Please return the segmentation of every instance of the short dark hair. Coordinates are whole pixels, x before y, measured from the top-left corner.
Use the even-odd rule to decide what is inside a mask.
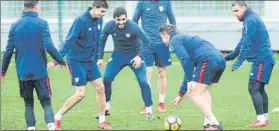
[[[241,7],[247,7],[247,5],[245,1],[241,1],[235,0],[234,2],[233,0],[232,7],[236,5],[239,5]]]
[[[172,35],[170,34],[176,31],[176,30],[174,25],[170,24],[162,24],[159,29],[159,32],[161,33],[164,32],[168,34],[166,35]]]
[[[122,15],[126,15],[127,18],[127,12],[125,8],[123,7],[117,7],[113,12],[113,18],[118,17]]]
[[[31,9],[32,9],[37,5],[39,0],[25,0],[24,3],[24,8]]]
[[[94,7],[97,8],[103,8],[108,9],[108,4],[106,0],[94,0],[94,1],[92,5],[93,9]]]

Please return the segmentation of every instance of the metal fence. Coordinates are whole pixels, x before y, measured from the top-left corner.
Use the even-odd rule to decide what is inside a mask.
[[[200,35],[210,40],[221,50],[229,50],[233,49],[240,34],[241,23],[237,22],[231,11],[231,1],[190,1],[172,1],[172,5],[174,13],[177,19],[178,27],[181,31],[194,34]],[[86,10],[87,7],[91,6],[92,1],[71,1],[59,0],[57,1],[39,1],[39,15],[49,22],[52,38],[56,46],[57,47],[65,37],[72,23],[73,19]],[[23,1],[1,1],[1,50],[3,51],[5,47],[8,33],[11,23],[20,18],[23,6]],[[267,24],[268,28],[271,32],[271,36],[275,35],[276,36],[278,32],[279,16],[279,10],[277,9],[279,6],[279,2],[273,1],[274,2],[260,1],[247,1],[247,4],[256,12],[261,16],[262,16]],[[112,12],[116,6],[123,6],[127,9],[129,18],[131,18],[137,3],[137,1],[108,1],[109,7],[107,14],[105,17],[105,21],[112,19]],[[105,50],[110,51],[114,48],[110,37]],[[224,42],[226,37],[234,40]],[[57,22],[62,18],[62,23]],[[279,50],[279,46],[276,47],[276,50]],[[277,41],[276,39],[271,41]],[[224,43],[227,43],[225,46]]]

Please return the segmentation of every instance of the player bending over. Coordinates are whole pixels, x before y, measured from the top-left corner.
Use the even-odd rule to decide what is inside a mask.
[[[186,92],[186,90],[189,97],[198,107],[203,113],[205,117],[204,128],[206,130],[222,130],[222,126],[220,122],[216,118],[212,110],[211,97],[209,90],[213,83],[217,83],[226,67],[226,63],[220,51],[218,50],[210,43],[197,36],[184,35],[177,33],[174,26],[170,24],[163,24],[159,29],[163,42],[171,47],[181,62],[185,74],[179,93],[175,99],[171,103],[174,107],[181,103],[181,101]]]

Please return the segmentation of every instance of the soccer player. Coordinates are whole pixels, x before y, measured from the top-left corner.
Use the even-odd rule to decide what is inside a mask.
[[[108,6],[107,1],[103,0],[95,0],[92,6],[87,9],[85,13],[76,18],[70,29],[65,41],[62,47],[59,51],[60,55],[64,57],[67,53],[67,59],[72,78],[72,85],[75,86],[76,91],[74,95],[69,98],[62,107],[55,115],[55,121],[57,130],[61,129],[60,128],[60,123],[62,116],[71,109],[75,105],[82,100],[85,94],[85,88],[88,81],[92,83],[92,85],[96,87],[96,101],[98,105],[99,115],[100,118],[98,127],[102,129],[108,130],[112,128],[109,123],[105,121],[105,100],[104,85],[101,78],[101,74],[99,70],[98,66],[95,60],[95,54],[97,44],[100,38],[101,30],[103,21],[103,17],[107,10]],[[55,62],[49,63],[49,67],[54,66]]]
[[[114,45],[114,50],[111,57],[108,62],[106,68],[104,76],[104,80],[106,100],[106,111],[107,115],[110,114],[111,89],[112,82],[116,76],[125,66],[129,66],[133,70],[135,74],[141,89],[141,94],[147,110],[146,120],[153,120],[154,118],[152,115],[152,105],[151,90],[149,85],[146,79],[146,64],[142,61],[142,57],[146,54],[146,51],[150,42],[149,37],[140,29],[136,23],[132,21],[127,19],[127,13],[126,9],[122,7],[119,7],[114,10],[113,15],[114,20],[109,21],[105,26],[102,32],[100,45],[99,52],[99,57],[98,64],[101,68],[103,65],[103,60],[104,50],[107,38],[111,34],[113,39]]]
[[[146,55],[145,58],[143,58],[146,63],[147,69],[147,80],[150,86],[151,86],[152,71],[152,67],[155,60],[155,66],[157,66],[158,86],[159,102],[158,107],[158,111],[161,112],[166,112],[165,105],[164,105],[166,93],[167,84],[166,73],[166,67],[170,65],[171,65],[171,59],[169,49],[169,47],[165,45],[162,41],[158,30],[161,24],[167,23],[167,19],[169,20],[170,24],[175,25],[176,25],[176,20],[173,13],[170,1],[153,0],[149,0],[147,1],[139,1],[136,8],[133,18],[134,22],[138,23],[138,22],[141,17],[141,24],[143,28],[143,29],[150,38],[151,39],[151,43],[149,47]],[[141,114],[145,114],[145,108],[143,108],[143,110],[139,113]]]
[[[2,64],[1,78],[5,76],[8,69],[9,64],[15,48],[15,54],[16,68],[17,74],[20,90],[20,96],[24,99],[25,105],[25,118],[27,126],[27,130],[35,130],[35,126],[36,122],[34,112],[34,102],[33,91],[35,87],[38,98],[44,110],[45,123],[46,123],[49,130],[55,130],[54,115],[51,104],[51,94],[52,94],[50,86],[49,79],[47,72],[47,62],[46,51],[61,65],[66,65],[63,59],[59,54],[57,50],[54,46],[52,42],[47,21],[46,21],[38,17],[38,1],[32,0],[34,1],[29,1],[24,1],[24,9],[21,18],[12,24],[9,32],[7,44],[3,59]]]
[[[239,21],[243,22],[242,36],[235,50],[224,58],[228,61],[232,60],[238,56],[237,60],[232,66],[232,71],[237,70],[242,64],[246,60],[252,63],[250,74],[248,87],[256,112],[257,116],[257,120],[248,126],[253,128],[256,127],[261,127],[269,125],[270,122],[268,116],[268,97],[265,90],[265,86],[269,81],[275,61],[271,48],[269,36],[266,28],[262,20],[257,14],[253,12],[251,8],[248,8],[244,1],[236,1],[232,3],[232,11],[235,15]]]
[[[181,62],[185,75],[179,92],[177,96],[171,103],[171,105],[176,106],[181,104],[181,101],[186,92],[186,90],[189,97],[198,107],[203,113],[206,118],[204,124],[204,130],[222,130],[222,126],[215,116],[212,111],[211,96],[209,91],[213,83],[217,83],[219,80],[226,66],[226,63],[220,51],[215,48],[212,44],[205,40],[197,36],[184,35],[177,33],[175,27],[169,24],[163,24],[159,29],[163,42],[171,47]]]

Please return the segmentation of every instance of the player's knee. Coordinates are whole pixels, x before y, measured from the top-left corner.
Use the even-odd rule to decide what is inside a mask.
[[[105,88],[103,84],[98,84],[100,85],[96,86],[96,90],[97,94],[102,95],[104,94],[104,88]]]
[[[41,100],[40,98],[40,102],[42,106],[43,107],[52,105],[51,104],[51,99],[49,98],[42,98]]]
[[[165,79],[166,77],[166,69],[164,68],[158,68],[158,78],[161,79]]]
[[[147,73],[146,71],[147,75],[147,80],[150,80],[152,77],[152,67],[147,67]]]
[[[249,93],[251,94],[259,92],[260,86],[260,82],[258,82],[254,80],[249,80],[248,89]]]
[[[32,106],[30,107],[34,106],[34,99],[33,98],[25,97],[24,96],[25,106]]]
[[[75,98],[79,101],[81,101],[84,97],[85,95],[85,91],[81,90],[78,90],[75,95]]]
[[[139,79],[138,81],[141,87],[145,87],[149,86],[149,85],[146,79]]]
[[[187,93],[188,91],[187,95],[188,93],[189,98],[193,98],[197,96],[201,95],[206,92],[204,91],[206,90],[208,86],[207,85],[195,82],[191,82],[191,83],[188,88]]]

